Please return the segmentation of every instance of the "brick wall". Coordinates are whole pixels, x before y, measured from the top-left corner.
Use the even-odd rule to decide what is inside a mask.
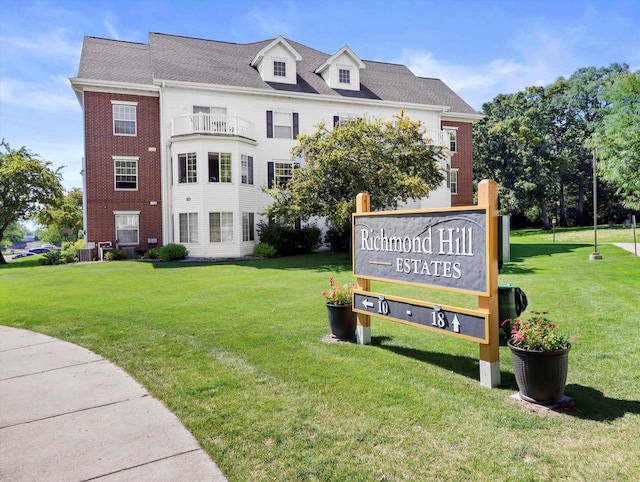
[[[148,238],[158,238],[157,246],[162,246],[162,219],[159,97],[94,92],[86,92],[84,101],[86,160],[87,240],[92,242],[109,241],[116,242],[114,211],[140,211],[139,222],[139,236],[140,244],[135,248],[143,250],[157,245],[147,245]],[[137,128],[137,136],[117,136],[113,134],[112,100],[137,102],[136,112]],[[115,191],[114,162],[111,156],[138,156],[138,191]],[[153,200],[158,205],[150,205]]]
[[[451,195],[451,207],[472,205],[474,193],[473,190],[473,158],[472,135],[472,124],[464,122],[442,121],[442,128],[449,127],[457,127],[457,152],[452,156],[451,163],[451,168],[458,168],[458,195]]]

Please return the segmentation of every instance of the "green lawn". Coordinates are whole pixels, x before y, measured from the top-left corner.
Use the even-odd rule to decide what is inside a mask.
[[[330,274],[342,283],[353,279],[347,258],[334,254],[227,263],[169,263],[111,262],[42,267],[29,257],[0,268],[0,324],[31,329],[85,346],[120,365],[177,414],[231,481],[264,480],[372,481],[385,480],[639,480],[640,469],[640,258],[609,244],[598,246],[604,260],[588,261],[592,246],[582,238],[553,244],[537,231],[512,236],[512,262],[505,265],[499,282],[522,286],[529,298],[530,309],[548,311],[562,329],[574,336],[566,393],[574,398],[576,408],[563,413],[543,413],[509,398],[516,390],[508,348],[500,347],[503,387],[491,390],[479,385],[478,344],[374,318],[372,346],[324,343],[320,339],[329,331],[321,291],[327,288]],[[373,282],[373,289],[448,304],[477,307],[476,297]]]

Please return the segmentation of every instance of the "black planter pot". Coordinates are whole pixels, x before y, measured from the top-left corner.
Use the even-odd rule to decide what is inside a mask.
[[[356,315],[352,310],[350,305],[334,305],[327,302],[328,315],[329,323],[332,335],[336,338],[343,340],[351,340],[355,338],[356,328]]]
[[[564,395],[568,369],[568,355],[571,347],[570,343],[565,349],[550,351],[531,351],[511,345],[511,339],[507,344],[511,351],[514,373],[518,387],[520,396],[524,400],[539,404],[550,405],[560,402]]]

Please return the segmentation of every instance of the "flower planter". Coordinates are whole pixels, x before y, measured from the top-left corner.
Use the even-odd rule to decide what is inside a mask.
[[[540,351],[528,350],[514,346],[510,339],[507,344],[511,351],[514,373],[518,387],[520,396],[523,400],[544,405],[552,405],[561,401],[564,395],[568,369],[568,356],[571,345],[564,349],[549,351]]]
[[[356,315],[352,310],[350,305],[338,305],[327,303],[328,316],[331,333],[335,338],[343,340],[351,340],[355,338],[356,328]]]

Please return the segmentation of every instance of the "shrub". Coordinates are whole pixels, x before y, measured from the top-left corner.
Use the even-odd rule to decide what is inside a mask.
[[[188,254],[186,247],[179,244],[171,243],[164,246],[160,249],[160,258],[166,261],[182,260],[186,258]]]
[[[64,242],[62,245],[62,256],[63,262],[67,263],[71,263],[75,261],[78,257],[78,250],[86,247],[86,244],[84,240],[79,240],[75,242]]]
[[[351,231],[350,226],[345,230],[339,231],[334,227],[330,227],[327,231],[325,235],[325,243],[329,244],[330,248],[332,252],[349,252],[351,248]]]
[[[110,250],[105,253],[103,258],[109,261],[121,260],[125,260],[126,258],[126,254],[123,250],[117,249],[113,249],[115,250]]]
[[[254,251],[253,252],[254,256],[259,257],[272,257],[276,255],[276,249],[269,244],[265,243],[260,243],[254,247]]]
[[[268,244],[275,248],[277,254],[282,255],[304,254],[309,253],[320,245],[321,241],[321,230],[315,226],[309,226],[299,229],[276,222],[272,221],[268,222],[263,222],[258,223],[258,232],[261,243]]]
[[[51,251],[42,254],[44,255],[39,259],[39,263],[43,265],[57,265],[63,263],[61,251]]]
[[[150,248],[144,253],[144,257],[148,259],[156,259],[160,258],[160,248]]]

